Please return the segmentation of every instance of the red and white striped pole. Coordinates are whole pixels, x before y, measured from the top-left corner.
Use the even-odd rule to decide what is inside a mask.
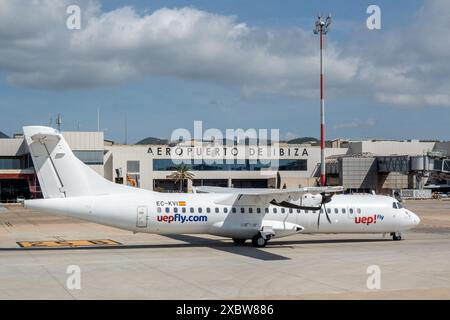
[[[325,186],[326,182],[326,175],[325,152],[325,121],[324,98],[324,77],[323,54],[323,36],[327,33],[329,26],[331,22],[331,15],[329,15],[325,21],[319,16],[316,22],[316,27],[313,33],[320,34],[320,121],[320,141],[321,155],[320,178],[320,182],[321,186]]]
[[[325,126],[324,103],[324,81],[323,58],[323,31],[321,28],[320,33],[320,115],[321,119],[320,128],[320,136],[321,158],[321,165],[320,178],[321,186],[325,186],[326,182],[326,178],[325,157],[324,153],[325,151]]]

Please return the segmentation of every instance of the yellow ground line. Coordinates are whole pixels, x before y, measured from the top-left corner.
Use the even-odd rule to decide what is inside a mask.
[[[73,240],[51,241],[21,241],[16,243],[22,248],[41,247],[73,247],[96,246],[108,246],[121,245],[121,243],[110,239],[98,239],[94,240]]]

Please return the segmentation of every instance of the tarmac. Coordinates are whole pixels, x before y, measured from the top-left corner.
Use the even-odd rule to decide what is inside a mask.
[[[298,235],[271,241],[267,248],[257,249],[250,246],[235,246],[230,239],[204,235],[163,236],[150,234],[137,234],[70,218],[42,213],[17,206],[5,205],[6,210],[0,211],[0,299],[450,299],[450,201],[437,200],[407,201],[405,206],[419,215],[422,221],[418,228],[405,234],[403,241],[393,241],[380,235]]]

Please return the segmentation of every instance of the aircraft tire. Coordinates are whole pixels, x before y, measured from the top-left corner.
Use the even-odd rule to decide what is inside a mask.
[[[392,233],[392,237],[394,241],[400,241],[402,238],[400,233]]]
[[[252,238],[252,245],[255,247],[261,248],[266,246],[267,244],[267,239],[264,239],[261,234],[258,234]]]

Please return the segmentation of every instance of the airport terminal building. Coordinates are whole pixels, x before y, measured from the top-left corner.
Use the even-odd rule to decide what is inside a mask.
[[[185,164],[194,177],[181,188],[191,191],[193,186],[217,186],[243,188],[292,188],[317,185],[319,176],[320,156],[320,146],[314,143],[298,144],[282,143],[268,146],[252,145],[218,145],[211,142],[192,141],[157,145],[129,145],[117,144],[104,139],[103,132],[63,132],[64,137],[78,158],[108,180],[115,182],[163,192],[177,192],[181,186],[170,177],[178,164]],[[335,140],[327,142],[326,156],[327,160],[327,184],[332,185],[343,185],[346,190],[354,192],[375,192],[388,194],[397,189],[420,189],[432,185],[443,190],[450,189],[450,142],[409,140],[399,141],[381,141],[377,140],[357,141]],[[41,197],[39,185],[27,147],[22,135],[15,135],[11,138],[0,138],[0,198],[2,202],[15,201],[18,197],[31,198]]]

